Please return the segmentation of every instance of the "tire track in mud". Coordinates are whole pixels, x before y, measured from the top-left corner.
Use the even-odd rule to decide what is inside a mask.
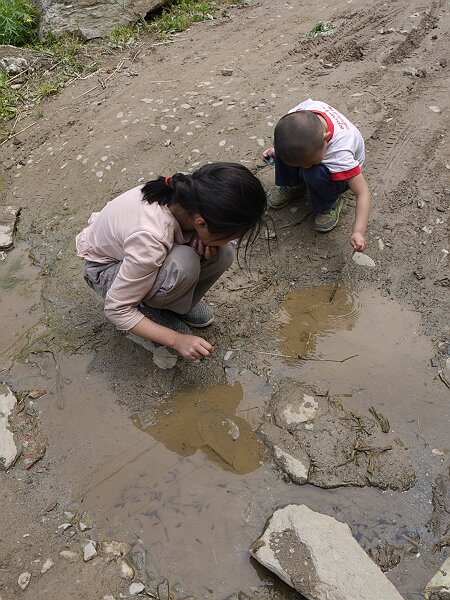
[[[324,52],[323,59],[327,62],[332,62],[334,66],[338,66],[341,62],[361,60],[369,55],[378,51],[378,44],[371,39],[376,29],[389,23],[403,11],[401,6],[392,5],[388,7],[381,5],[361,12],[355,11],[344,13],[336,19],[335,29],[337,33],[333,35],[314,38],[307,38],[300,40],[296,47],[287,52],[290,57],[301,54],[303,59],[316,58]]]
[[[386,56],[382,63],[386,65],[398,62],[410,56],[414,50],[420,47],[422,42],[431,29],[435,28],[438,22],[438,12],[443,6],[443,2],[434,1],[417,28],[410,31],[402,42]]]

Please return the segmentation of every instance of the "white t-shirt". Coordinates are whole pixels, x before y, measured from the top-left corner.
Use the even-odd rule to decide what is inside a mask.
[[[365,146],[364,141],[360,132],[347,118],[332,107],[324,102],[308,99],[289,111],[290,113],[302,110],[308,110],[318,114],[326,120],[331,137],[328,143],[326,154],[322,162],[330,172],[332,180],[344,180],[352,178],[361,173],[361,168],[365,159]]]

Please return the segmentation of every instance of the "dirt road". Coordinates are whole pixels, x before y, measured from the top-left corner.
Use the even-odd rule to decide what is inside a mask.
[[[99,545],[98,556],[84,563],[81,552],[86,540],[127,542],[134,576],[159,598],[167,597],[166,576],[173,596],[222,599],[242,590],[241,598],[298,598],[250,561],[248,549],[275,508],[289,502],[302,503],[347,522],[366,551],[387,543],[400,548],[401,561],[388,575],[406,600],[415,600],[446,556],[446,549],[432,553],[443,536],[427,524],[432,514],[432,485],[437,475],[448,473],[448,390],[446,386],[448,287],[447,218],[450,194],[448,7],[444,2],[385,2],[350,0],[340,6],[263,0],[234,6],[216,20],[199,24],[163,45],[144,40],[114,57],[100,74],[74,82],[57,97],[42,104],[43,118],[29,119],[30,129],[2,147],[3,204],[22,207],[15,247],[1,264],[1,378],[25,401],[14,428],[24,451],[15,466],[0,475],[0,595],[2,600],[127,597],[131,580]],[[367,252],[377,265],[370,270],[348,262],[354,201],[349,195],[340,225],[328,235],[314,234],[307,205],[294,205],[272,215],[276,240],[256,242],[247,271],[234,267],[207,296],[218,317],[206,337],[218,346],[214,358],[201,364],[159,370],[149,352],[117,333],[104,317],[98,300],[86,290],[73,241],[92,213],[121,192],[157,175],[190,170],[209,160],[243,161],[270,189],[274,171],[260,160],[261,149],[270,144],[275,122],[290,108],[307,97],[330,102],[359,126],[366,140],[367,162],[364,171],[374,196]],[[375,405],[411,451],[417,482],[407,493],[348,487],[330,490],[290,485],[270,461],[262,459],[254,430],[268,415],[269,398],[285,377],[320,386],[351,409],[366,411]],[[348,298],[320,316],[308,344],[309,356],[320,360],[289,362],[275,355],[305,350],[284,344],[280,330],[285,299],[294,291],[333,285],[342,280],[338,293]],[[217,423],[237,419],[245,441],[239,465],[229,463]],[[333,36],[312,39],[306,35],[319,19],[333,22]],[[304,315],[312,310],[303,294],[291,326],[304,334]],[[38,439],[46,454],[28,470],[22,458],[40,450],[30,441]],[[24,592],[16,580],[25,571],[32,575]],[[38,389],[47,392],[31,403],[25,392]],[[323,362],[358,355],[352,363]],[[188,428],[201,422],[203,437]],[[40,573],[48,557],[55,565]],[[208,408],[199,414],[198,401]]]

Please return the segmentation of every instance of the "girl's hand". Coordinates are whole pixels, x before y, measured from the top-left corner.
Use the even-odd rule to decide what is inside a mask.
[[[209,260],[217,255],[217,248],[213,246],[208,246],[203,243],[199,238],[195,238],[190,241],[189,245],[201,256],[202,256],[207,260]]]
[[[187,361],[193,361],[211,356],[211,355],[215,348],[204,339],[193,335],[179,334],[179,337],[176,342],[172,347]]]
[[[272,148],[268,148],[262,152],[262,157],[265,159],[267,159],[271,157],[274,158],[275,154],[275,150],[274,147],[270,147]]]
[[[352,233],[350,240],[350,243],[352,247],[353,247],[355,251],[362,252],[366,249],[367,245],[367,242],[364,236],[360,233],[356,232],[357,233]]]

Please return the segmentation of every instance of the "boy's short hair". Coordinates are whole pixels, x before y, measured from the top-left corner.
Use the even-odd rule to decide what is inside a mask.
[[[280,119],[275,127],[274,136],[274,142],[275,150],[283,162],[290,163],[294,163],[309,157],[316,152],[320,150],[324,142],[324,128],[317,114],[311,111],[306,110],[302,110],[286,114]]]

